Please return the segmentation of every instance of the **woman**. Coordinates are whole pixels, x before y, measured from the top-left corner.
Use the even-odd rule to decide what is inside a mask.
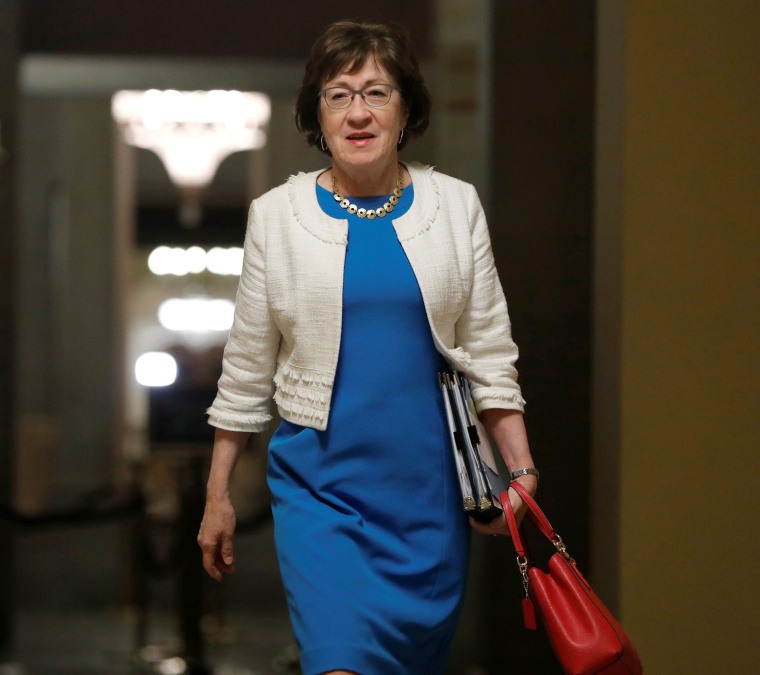
[[[217,429],[208,484],[206,509],[198,538],[207,572],[217,580],[234,569],[233,539],[235,515],[227,492],[232,469],[251,432],[263,431],[270,419],[270,399],[276,400],[281,421],[269,445],[268,482],[272,493],[276,546],[304,674],[429,675],[442,672],[458,618],[467,570],[470,526],[485,534],[508,534],[504,518],[486,525],[468,521],[462,512],[436,375],[451,366],[470,375],[475,403],[510,470],[529,469],[520,479],[534,493],[536,480],[521,413],[524,404],[516,379],[517,349],[511,338],[507,309],[494,264],[484,215],[473,187],[418,164],[400,164],[397,151],[428,126],[430,100],[404,30],[394,25],[341,22],[329,26],[312,48],[297,103],[296,124],[310,143],[332,158],[328,169],[297,175],[252,203],[234,323],[226,349],[218,395],[208,413]]]

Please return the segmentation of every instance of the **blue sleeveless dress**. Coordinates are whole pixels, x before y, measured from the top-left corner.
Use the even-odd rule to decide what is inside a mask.
[[[276,547],[304,675],[312,675],[339,668],[367,675],[433,675],[443,672],[461,607],[469,554],[469,523],[462,512],[436,376],[447,365],[434,346],[419,287],[390,221],[408,210],[415,193],[410,184],[391,215],[369,221],[347,214],[324,188],[316,186],[320,206],[332,217],[350,220],[345,263],[341,344],[327,430],[319,431],[283,420],[269,443],[268,483],[272,493]],[[354,199],[367,209],[379,206],[386,198]]]

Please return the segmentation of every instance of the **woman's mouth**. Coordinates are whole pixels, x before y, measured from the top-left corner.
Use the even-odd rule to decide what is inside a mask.
[[[354,133],[347,136],[347,140],[352,144],[358,147],[362,147],[367,145],[374,137],[374,135],[370,133],[366,133]]]

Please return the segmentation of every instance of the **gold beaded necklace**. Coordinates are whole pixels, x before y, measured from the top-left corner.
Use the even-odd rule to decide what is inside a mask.
[[[339,202],[341,208],[346,209],[349,214],[355,214],[360,218],[367,218],[371,220],[377,217],[383,218],[387,213],[392,211],[402,195],[404,187],[404,179],[403,168],[399,164],[399,173],[395,188],[384,204],[376,209],[367,209],[361,208],[339,193],[334,172],[331,172],[332,176],[332,188],[335,201]]]

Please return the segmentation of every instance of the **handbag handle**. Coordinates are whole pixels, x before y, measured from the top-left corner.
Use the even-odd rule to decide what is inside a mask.
[[[517,481],[512,481],[509,486],[519,494],[528,509],[528,516],[537,528],[554,546],[557,551],[568,560],[572,561],[561,538],[554,529],[547,518],[530,493]],[[523,558],[527,559],[526,548],[521,536],[508,496],[508,491],[504,491],[500,496],[513,542],[517,554]]]
[[[529,492],[517,481],[513,481],[509,486],[516,490],[528,508],[528,515],[542,534],[550,540],[554,540],[557,536],[556,532],[543,512]]]
[[[510,502],[508,489],[500,494],[499,498],[505,515],[513,545],[516,553],[518,557],[528,561],[527,550],[523,541],[520,530],[517,524],[515,515]]]

